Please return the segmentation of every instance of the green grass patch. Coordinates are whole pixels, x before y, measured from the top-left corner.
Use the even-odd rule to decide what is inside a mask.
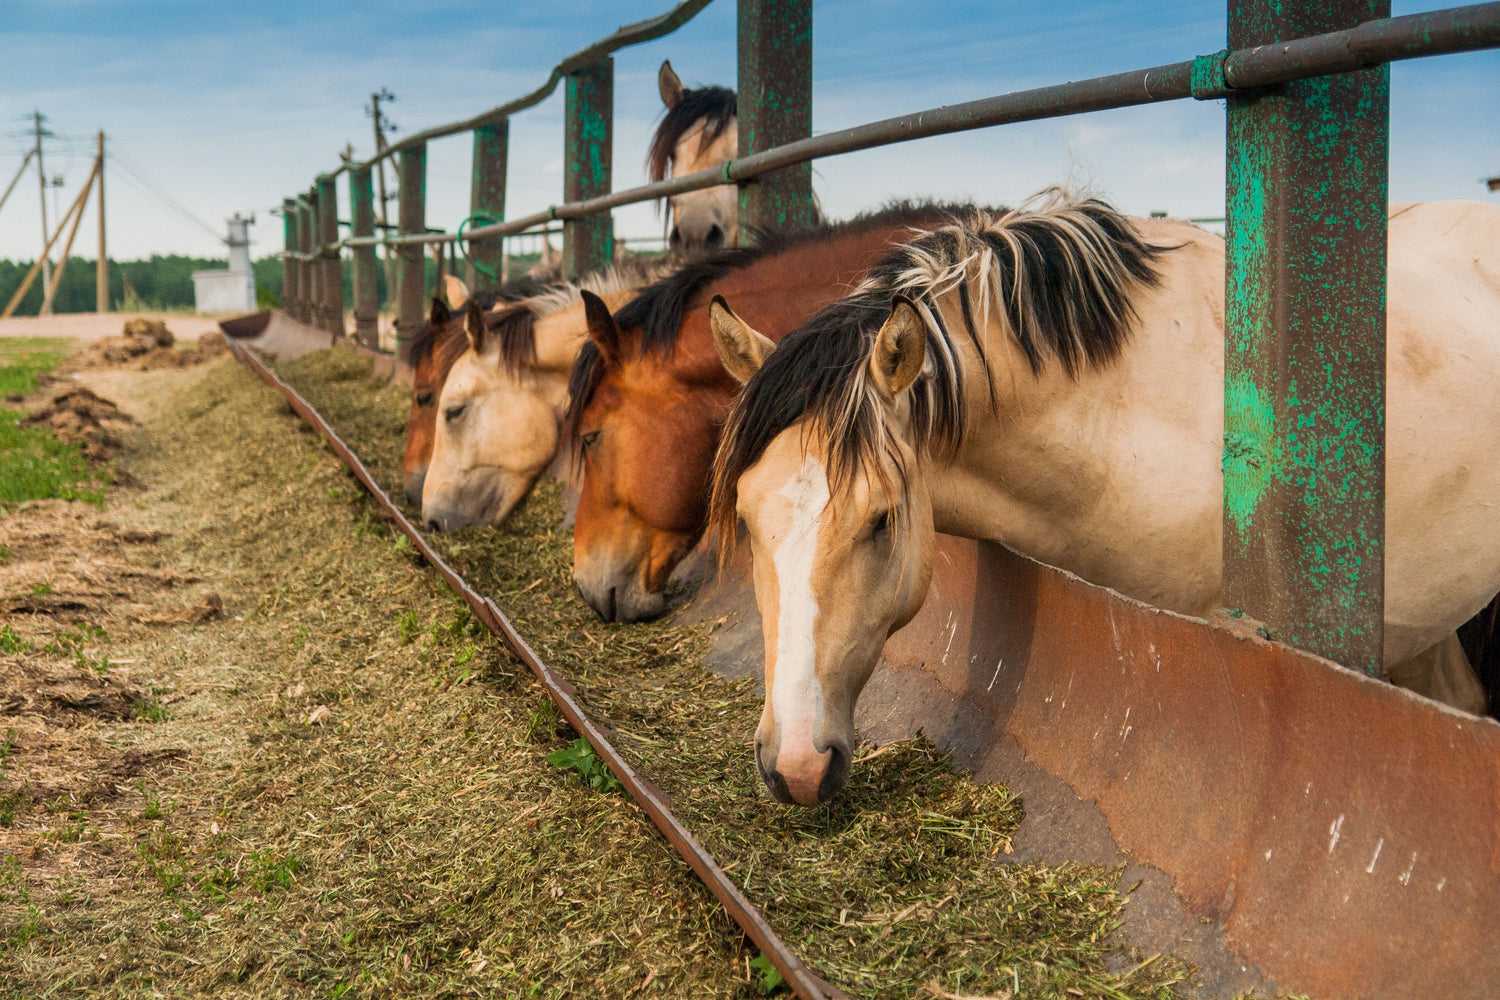
[[[19,426],[26,413],[10,408],[0,408],[0,505],[51,498],[102,503],[108,476],[100,470],[92,469],[78,446],[60,443],[47,428]],[[37,376],[55,367],[70,354],[71,341],[43,338],[0,339],[0,399],[29,394],[37,390]]]
[[[51,370],[68,357],[73,346],[71,341],[52,338],[0,338],[0,397],[29,394],[37,388],[37,374]]]

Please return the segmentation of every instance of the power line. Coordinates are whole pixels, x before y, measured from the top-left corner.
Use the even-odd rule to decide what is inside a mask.
[[[143,193],[152,198],[185,220],[201,228],[219,242],[225,242],[224,236],[217,230],[208,224],[166,192],[150,179],[145,170],[134,160],[120,151],[118,141],[108,156],[123,172],[125,179]]]

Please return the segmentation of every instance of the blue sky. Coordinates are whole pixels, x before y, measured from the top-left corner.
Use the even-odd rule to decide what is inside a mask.
[[[539,85],[557,60],[626,23],[663,12],[671,0],[496,3],[459,0],[269,0],[240,4],[209,0],[0,0],[0,184],[8,183],[26,150],[30,111],[40,108],[59,138],[48,144],[47,172],[65,177],[59,200],[64,209],[88,171],[94,132],[102,126],[121,161],[108,177],[110,255],[131,258],[157,252],[220,253],[214,236],[142,189],[163,193],[217,232],[234,211],[257,213],[255,256],[279,249],[280,223],[266,211],[331,167],[346,142],[368,155],[373,137],[364,110],[370,92],[384,86],[399,95],[390,112],[403,134],[490,108]],[[1183,59],[1224,46],[1224,3],[1175,0],[1046,3],[819,0],[814,9],[814,130],[825,131],[946,103]],[[1129,211],[1215,217],[1223,206],[1223,115],[1221,102],[1180,102],[943,137],[823,160],[815,166],[815,188],[827,213],[841,218],[895,197],[936,197],[1012,204],[1051,182],[1084,183]],[[1479,181],[1500,173],[1500,52],[1400,63],[1393,68],[1391,192],[1393,199],[1494,198]],[[661,60],[669,57],[686,83],[734,83],[735,4],[719,0],[672,36],[616,54],[615,187],[641,184],[646,143],[661,110],[654,77]],[[562,100],[560,94],[512,120],[508,214],[524,214],[561,200]],[[461,135],[432,144],[429,153],[428,223],[452,229],[467,211],[470,143]],[[0,211],[0,257],[32,258],[40,241],[34,173]],[[651,206],[633,206],[616,211],[616,230],[628,237],[661,233]],[[91,254],[94,242],[92,206],[79,242]],[[1444,6],[1397,2],[1396,14]]]

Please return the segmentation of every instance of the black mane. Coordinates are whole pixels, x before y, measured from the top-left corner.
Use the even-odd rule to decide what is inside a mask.
[[[518,376],[533,367],[536,361],[535,332],[536,314],[527,302],[522,301],[497,312],[485,312],[483,320],[487,334],[498,337],[502,366],[513,376]]]
[[[828,306],[782,340],[749,381],[730,414],[715,462],[710,509],[710,522],[723,552],[735,540],[737,481],[779,434],[804,418],[819,426],[827,437],[826,467],[835,486],[861,467],[876,468],[880,451],[891,447],[883,416],[865,383],[871,344],[892,309],[893,295],[904,294],[916,303],[926,325],[930,375],[919,379],[911,393],[912,446],[917,453],[950,453],[962,443],[965,425],[963,373],[956,360],[959,351],[936,300],[955,288],[966,334],[988,382],[988,361],[976,323],[973,284],[988,284],[1000,298],[999,311],[1035,376],[1050,359],[1074,377],[1084,366],[1101,367],[1119,357],[1136,316],[1129,296],[1138,288],[1158,285],[1157,261],[1170,249],[1144,243],[1131,221],[1100,200],[1061,200],[1035,212],[997,213],[975,209],[886,253],[854,294]],[[898,477],[907,474],[897,461]]]
[[[500,302],[515,302],[540,294],[555,286],[556,281],[523,274],[495,288],[476,290],[469,297],[487,312]],[[433,350],[437,335],[431,324],[431,312],[416,329],[407,346],[407,355],[410,364],[414,366]],[[451,314],[456,318],[461,316],[461,311]]]
[[[650,180],[657,183],[666,177],[676,147],[684,135],[699,121],[703,122],[699,151],[704,150],[722,135],[737,114],[737,99],[735,91],[718,85],[684,90],[681,99],[669,109],[653,137],[648,153],[647,164]]]
[[[638,330],[639,354],[669,355],[675,348],[688,305],[710,284],[769,257],[792,250],[805,244],[848,234],[907,222],[914,226],[931,225],[937,218],[960,211],[961,207],[901,201],[837,224],[823,224],[803,231],[757,233],[757,246],[726,249],[684,264],[676,272],[642,289],[635,298],[615,312],[614,317],[621,331]],[[570,374],[568,408],[564,423],[564,440],[577,444],[576,426],[604,374],[605,360],[592,341],[586,343]]]

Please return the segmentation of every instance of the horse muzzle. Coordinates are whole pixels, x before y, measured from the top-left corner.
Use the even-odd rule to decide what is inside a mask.
[[[424,470],[407,474],[403,481],[403,490],[406,500],[412,507],[420,509],[422,505],[422,497],[426,474],[425,468]]]
[[[757,739],[755,746],[756,762],[762,779],[773,798],[784,804],[811,806],[829,801],[847,782],[850,771],[850,752],[837,741],[820,750],[810,746],[808,754],[779,754],[768,762],[762,743]]]
[[[660,615],[665,605],[664,593],[646,591],[631,576],[613,575],[603,578],[592,578],[575,572],[574,579],[575,585],[582,599],[606,622],[633,622],[651,619]]]

